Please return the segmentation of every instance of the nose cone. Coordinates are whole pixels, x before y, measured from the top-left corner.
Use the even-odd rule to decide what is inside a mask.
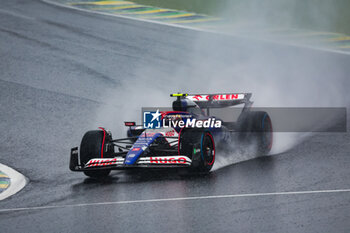
[[[134,165],[138,159],[144,152],[149,146],[157,137],[161,136],[161,133],[157,132],[153,132],[151,132],[147,130],[142,133],[134,144],[133,146],[127,154],[126,157],[124,164],[127,165]]]
[[[144,151],[142,148],[143,147],[137,147],[133,146],[131,150],[127,153],[126,158],[124,164],[129,165],[133,165]]]

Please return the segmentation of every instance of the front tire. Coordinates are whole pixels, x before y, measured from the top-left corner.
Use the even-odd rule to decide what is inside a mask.
[[[109,139],[109,138],[106,132],[102,130],[92,130],[94,131],[90,131],[86,132],[82,139],[80,147],[80,159],[81,163],[85,165],[88,161],[94,158],[98,158],[102,157],[103,150],[104,144],[108,143]],[[95,178],[99,178],[108,176],[111,170],[93,170],[89,171],[84,171],[84,175]],[[108,153],[104,153],[104,155],[108,155]]]
[[[215,161],[215,145],[214,140],[212,135],[209,131],[198,129],[194,129],[183,129],[180,133],[179,150],[179,154],[189,156],[191,155],[192,164],[191,167],[191,171],[196,173],[203,174],[201,173],[207,174],[212,168]]]

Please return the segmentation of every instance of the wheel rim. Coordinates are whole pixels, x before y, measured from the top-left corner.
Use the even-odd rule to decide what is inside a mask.
[[[210,133],[206,133],[202,135],[201,152],[202,159],[205,164],[205,165],[212,166],[215,160],[215,147],[213,138],[211,134]]]

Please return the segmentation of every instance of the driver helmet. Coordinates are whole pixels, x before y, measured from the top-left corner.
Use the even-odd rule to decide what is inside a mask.
[[[193,101],[189,99],[185,98],[186,99],[175,100],[173,103],[173,110],[176,111],[183,111],[187,112],[193,109],[197,109],[200,110],[199,106]]]

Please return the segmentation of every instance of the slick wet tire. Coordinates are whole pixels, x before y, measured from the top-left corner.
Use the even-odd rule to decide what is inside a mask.
[[[82,164],[86,164],[90,159],[97,158],[101,157],[101,151],[103,140],[106,136],[102,130],[93,130],[95,131],[90,131],[86,132],[82,139],[80,147],[80,159]],[[84,174],[90,177],[99,178],[108,176],[110,172],[110,170],[93,170],[89,171],[84,171]],[[105,143],[107,143],[106,137],[105,139]]]

